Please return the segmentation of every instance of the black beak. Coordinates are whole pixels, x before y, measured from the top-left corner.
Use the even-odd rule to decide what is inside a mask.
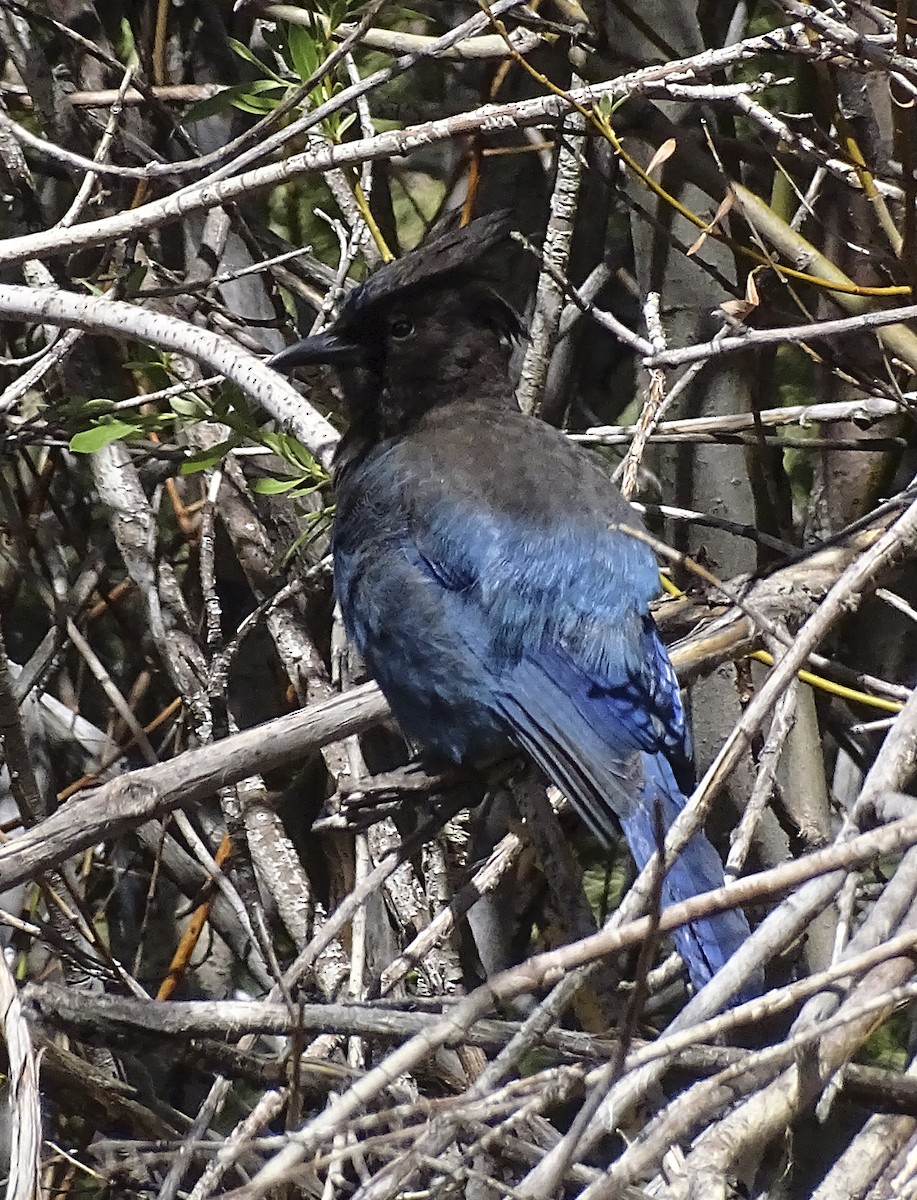
[[[282,374],[289,374],[299,366],[319,364],[329,364],[345,366],[354,366],[359,364],[362,356],[360,346],[330,329],[298,342],[268,359],[266,363]]]

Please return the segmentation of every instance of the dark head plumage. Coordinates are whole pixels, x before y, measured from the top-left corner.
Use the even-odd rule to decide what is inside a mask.
[[[333,364],[340,374],[352,421],[363,426],[363,436],[385,436],[401,428],[414,417],[459,395],[489,404],[512,402],[506,374],[510,341],[525,334],[520,316],[483,280],[482,261],[509,232],[509,212],[502,210],[477,219],[465,226],[442,234],[381,269],[349,293],[335,322],[326,330],[292,346],[269,361],[285,374],[299,366],[323,363]]]
[[[422,244],[404,256],[384,266],[351,292],[341,311],[340,320],[371,313],[379,304],[388,305],[396,298],[406,299],[429,286],[456,286],[481,276],[481,260],[497,245],[507,237],[511,223],[509,210],[504,209],[475,219],[465,226],[451,229]]]

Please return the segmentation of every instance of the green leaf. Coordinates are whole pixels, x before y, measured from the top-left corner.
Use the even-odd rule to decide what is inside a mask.
[[[232,100],[233,107],[239,110],[253,115],[260,116],[273,111],[280,102],[280,97],[258,97],[252,90]]]
[[[122,364],[123,368],[130,371],[151,371],[157,369],[163,368],[163,359],[153,358],[147,359],[130,359]]]
[[[290,493],[291,498],[296,499],[313,495],[321,490],[322,484],[316,483],[311,483],[307,481],[302,481],[302,486]]]
[[[266,72],[278,83],[283,83],[283,80],[264,63],[255,56],[248,46],[234,38],[228,38],[227,40],[230,47],[237,55],[256,67],[260,70]]]
[[[200,400],[183,396],[176,396],[169,399],[169,406],[176,416],[193,420],[199,420],[207,416],[207,411]]]
[[[260,440],[262,444],[306,475],[311,476],[322,476],[323,472],[310,452],[298,439],[289,434],[266,431],[260,434]]]
[[[280,457],[287,458],[287,440],[286,435],[270,431],[264,431],[261,436],[262,444]]]
[[[348,5],[347,0],[333,0],[329,9],[329,23],[332,32],[341,24],[346,21],[348,14]]]
[[[213,394],[210,403],[210,409],[213,419],[229,424],[235,429],[255,430],[257,426],[244,393],[234,384],[228,381]]]
[[[251,490],[260,495],[276,495],[286,493],[302,485],[303,481],[301,478],[291,478],[283,479],[271,477],[265,477],[251,482]]]
[[[270,79],[260,79],[227,88],[221,95],[227,98],[227,103],[235,108],[260,115],[275,108],[288,88],[286,84]],[[270,97],[264,93],[273,93]]]
[[[96,413],[110,411],[113,403],[112,400],[105,398],[84,398],[79,403],[78,409],[84,416],[90,416]]]
[[[130,270],[127,276],[123,281],[126,296],[132,296],[138,293],[149,274],[149,267],[146,261],[141,261],[134,268]]]
[[[228,452],[238,445],[238,439],[234,437],[224,440],[205,450],[199,450],[188,456],[180,467],[179,474],[185,476],[195,474],[219,465],[223,460]]]
[[[311,475],[321,475],[322,471],[311,452],[296,437],[288,436],[287,449],[289,460],[302,467],[305,472]]]
[[[242,93],[245,89],[245,85],[234,85],[223,89],[211,96],[191,105],[181,117],[181,124],[188,125],[227,112],[232,105],[233,93]]]
[[[75,434],[71,439],[69,445],[71,450],[76,453],[91,454],[114,441],[136,435],[142,431],[141,427],[137,425],[118,420],[112,420]]]
[[[324,41],[320,42],[313,32],[301,25],[291,24],[288,31],[287,40],[292,66],[302,81],[311,77],[324,57]]]
[[[305,527],[300,535],[294,541],[282,560],[282,566],[286,567],[298,553],[318,538],[329,521],[333,516],[333,506],[329,506],[316,512],[299,514],[301,520],[305,522]]]
[[[287,51],[285,42],[279,26],[275,25],[273,26],[265,26],[262,33],[262,37],[265,45],[274,52],[277,57],[285,60]]]

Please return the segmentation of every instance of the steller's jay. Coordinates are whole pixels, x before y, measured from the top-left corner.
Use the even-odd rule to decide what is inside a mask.
[[[691,746],[677,680],[647,606],[658,590],[658,568],[649,547],[615,527],[640,523],[610,480],[601,461],[540,420],[519,412],[508,377],[510,341],[524,333],[518,314],[475,275],[475,265],[507,232],[506,213],[495,213],[439,237],[380,270],[349,294],[334,325],[276,355],[272,365],[284,372],[304,364],[333,363],[339,374],[351,422],[334,463],[337,507],[332,536],[335,590],[348,634],[364,657],[406,736],[432,755],[455,763],[486,761],[515,747],[523,749],[568,798],[588,827],[607,844],[619,824],[640,868],[657,849],[658,828],[669,829],[693,784]],[[750,933],[744,915],[733,910],[680,928],[673,936],[695,988],[702,987]],[[705,836],[698,832],[669,870],[663,883],[663,905],[724,884],[722,862]]]

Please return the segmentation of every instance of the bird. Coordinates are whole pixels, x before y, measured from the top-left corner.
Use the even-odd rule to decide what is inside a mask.
[[[509,373],[511,346],[526,334],[522,319],[487,280],[483,262],[508,234],[510,215],[500,210],[445,232],[379,269],[348,293],[333,324],[273,356],[272,367],[286,374],[304,365],[330,364],[337,370],[349,423],[337,450],[333,470],[336,504],[332,533],[333,582],[347,634],[362,655],[409,743],[437,762],[470,766],[521,751],[560,789],[590,831],[607,846],[622,831],[638,868],[645,867],[695,786],[689,729],[677,679],[648,606],[659,590],[658,566],[649,545],[625,531],[640,520],[610,479],[605,463],[554,427],[518,409]],[[733,909],[682,926],[672,934],[694,989],[702,988],[750,934],[745,914]],[[669,868],[660,889],[663,907],[724,884],[723,862],[705,834],[698,831]]]

